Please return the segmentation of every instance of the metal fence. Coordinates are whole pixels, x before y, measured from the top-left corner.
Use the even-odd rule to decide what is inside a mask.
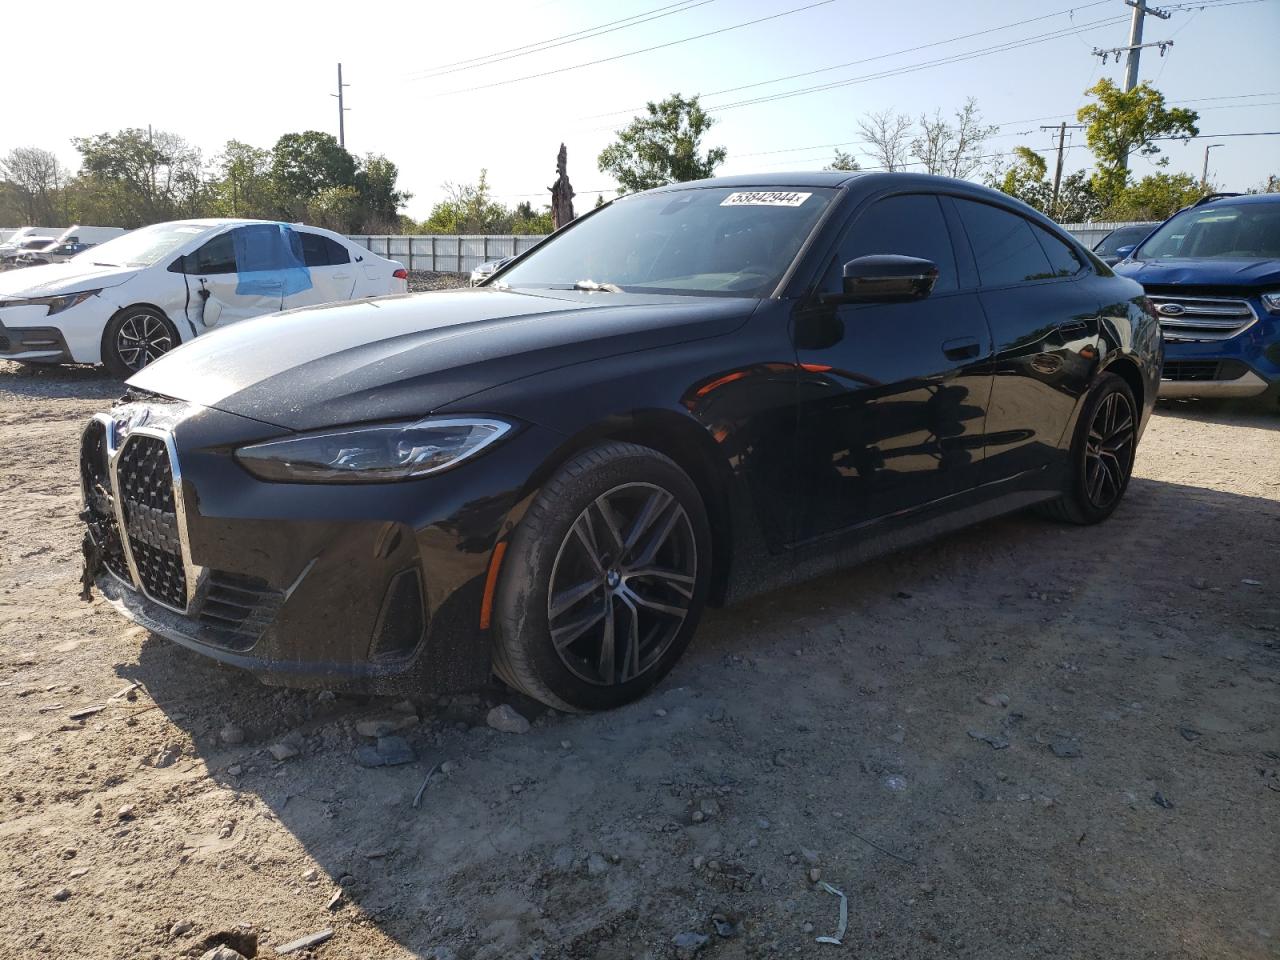
[[[1061,224],[1062,227],[1074,236],[1087,247],[1092,248],[1104,237],[1115,229],[1147,223],[1143,221],[1117,221],[1112,222],[1068,223]],[[1149,225],[1154,229],[1156,222]]]
[[[365,247],[374,253],[398,261],[411,271],[468,273],[480,263],[522,253],[544,239],[544,235],[351,235],[348,239]],[[1117,227],[1136,225],[1137,221],[1116,222],[1069,223],[1061,225],[1089,248]]]
[[[411,271],[468,273],[481,263],[522,253],[544,239],[543,235],[352,235],[347,238],[376,254],[398,261]]]

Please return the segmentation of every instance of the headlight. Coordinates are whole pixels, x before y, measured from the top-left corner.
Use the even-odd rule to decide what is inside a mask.
[[[500,420],[469,418],[428,418],[415,423],[367,426],[310,434],[243,447],[235,451],[236,458],[252,475],[267,481],[314,483],[358,483],[395,481],[424,476],[450,469],[499,440],[513,428],[511,424]]]
[[[5,306],[47,306],[49,316],[55,315],[81,303],[91,297],[99,294],[101,290],[97,289],[62,295],[49,297],[18,299],[7,301]]]
[[[1261,300],[1265,309],[1270,313],[1275,313],[1280,314],[1280,290],[1275,292],[1265,293],[1261,295]]]

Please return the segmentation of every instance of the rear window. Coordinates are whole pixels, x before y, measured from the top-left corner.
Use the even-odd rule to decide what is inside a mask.
[[[330,266],[350,263],[349,250],[329,237],[305,231],[297,231],[301,238],[305,266],[310,267]]]
[[[1058,276],[1058,272],[1050,263],[1029,222],[1017,214],[986,204],[956,198],[955,202],[973,251],[982,285],[990,287],[1042,280]]]

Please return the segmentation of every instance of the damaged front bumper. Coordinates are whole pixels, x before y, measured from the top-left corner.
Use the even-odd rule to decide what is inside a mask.
[[[484,577],[493,547],[520,493],[507,488],[509,473],[489,459],[489,468],[376,486],[265,483],[247,474],[230,454],[238,446],[281,434],[277,428],[208,408],[184,405],[131,404],[94,419],[85,430],[80,458],[86,529],[84,584],[94,586],[125,617],[161,636],[224,663],[249,670],[270,684],[378,693],[440,692],[482,684],[491,670],[487,635],[479,626]]]

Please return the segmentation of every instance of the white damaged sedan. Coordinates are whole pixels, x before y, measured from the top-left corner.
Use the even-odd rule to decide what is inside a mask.
[[[408,275],[401,264],[376,255],[333,232],[314,227],[270,221],[205,219],[164,223],[142,228],[94,247],[64,263],[35,266],[0,274],[0,358],[28,363],[103,363],[115,376],[127,377],[178,345],[202,333],[236,321],[303,306],[406,292]]]

